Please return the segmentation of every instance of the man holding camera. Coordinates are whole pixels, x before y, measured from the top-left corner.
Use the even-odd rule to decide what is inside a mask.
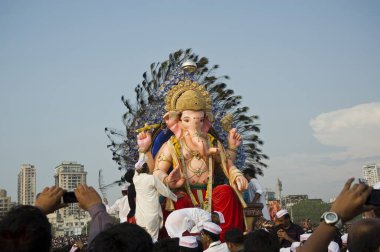
[[[304,233],[302,227],[298,225],[293,223],[290,219],[290,215],[286,209],[282,209],[276,213],[276,221],[275,219],[276,226],[273,227],[272,231],[279,239],[280,244],[282,248],[289,247],[290,247],[293,242],[300,241],[300,235]]]

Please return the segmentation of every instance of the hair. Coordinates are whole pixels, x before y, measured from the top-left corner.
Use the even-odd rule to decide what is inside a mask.
[[[22,206],[19,206],[12,209],[8,213],[0,222],[0,250],[10,252],[16,251],[20,252],[35,251],[50,251],[52,241],[51,226],[46,216],[39,208],[33,206],[26,205]]]
[[[380,246],[380,241],[379,237],[380,229],[380,219],[374,218],[364,219],[360,220],[353,224],[348,234],[347,247],[350,252],[377,252]]]
[[[288,213],[283,215],[284,219],[290,219],[290,215]]]
[[[280,245],[279,241],[275,235],[266,231],[261,229],[262,230],[257,230],[247,234],[244,243],[245,251],[248,252],[278,252],[280,249]]]
[[[207,230],[203,229],[203,232],[210,237],[210,238],[213,242],[221,240],[220,239],[219,234],[215,234]]]
[[[243,233],[240,229],[236,228],[231,228],[233,229],[229,229],[225,234],[224,238],[225,242],[230,242],[236,244],[243,244],[244,242],[244,237]]]
[[[244,176],[248,175],[253,178],[256,178],[256,174],[255,170],[251,169],[247,168],[249,169],[244,169],[243,172]]]
[[[136,171],[138,174],[145,173],[149,173],[149,168],[147,164],[148,163],[144,163],[140,169],[136,169]]]
[[[118,224],[102,232],[95,238],[93,242],[94,246],[94,251],[97,252],[105,251],[110,252],[131,251],[136,252],[142,252],[151,251],[153,247],[152,237],[141,227],[137,225],[128,223],[124,223]]]
[[[162,239],[155,243],[154,243],[153,247],[152,252],[178,252],[180,248],[179,245],[179,238],[164,238],[166,239]]]

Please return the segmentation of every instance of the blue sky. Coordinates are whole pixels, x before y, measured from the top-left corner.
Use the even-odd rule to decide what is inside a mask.
[[[88,183],[96,187],[98,170],[103,169],[105,182],[112,182],[121,176],[106,147],[108,140],[104,132],[105,127],[122,128],[121,117],[125,110],[120,100],[121,94],[133,99],[134,88],[151,63],[165,61],[169,53],[181,48],[192,48],[195,53],[209,58],[211,63],[220,65],[217,75],[230,75],[228,87],[234,89],[236,94],[242,95],[244,105],[249,106],[252,114],[259,115],[264,144],[263,151],[270,156],[269,167],[259,179],[264,187],[274,189],[277,178],[282,179],[284,194],[308,193],[310,197],[321,197],[325,200],[336,196],[348,176],[360,177],[363,164],[380,161],[380,82],[380,3],[376,1],[141,1],[13,1],[2,0],[0,5],[0,188],[6,189],[13,199],[17,200],[17,174],[22,163],[30,163],[36,165],[38,190],[53,183],[54,168],[63,161],[76,161],[84,165],[88,173]],[[119,193],[117,186],[108,192],[110,198],[115,199]]]

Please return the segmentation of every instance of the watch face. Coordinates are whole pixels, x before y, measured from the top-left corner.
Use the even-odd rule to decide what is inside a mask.
[[[332,212],[328,213],[325,215],[326,222],[327,221],[329,222],[332,223],[336,222],[338,218],[337,217],[335,213],[330,213]]]

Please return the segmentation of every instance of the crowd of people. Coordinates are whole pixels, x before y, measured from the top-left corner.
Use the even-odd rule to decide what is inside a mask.
[[[88,239],[87,235],[66,235],[64,236],[59,236],[52,238],[52,246],[53,250],[72,248],[73,246],[82,247],[86,245],[87,245],[87,239]]]
[[[46,215],[66,205],[60,203],[64,190],[55,186],[45,188],[39,195],[34,206],[19,206],[11,210],[8,214],[0,223],[0,251],[59,251],[63,250],[65,244],[67,251],[201,251],[211,252],[215,251],[248,252],[259,251],[263,252],[294,251],[301,252],[344,251],[348,248],[349,252],[364,251],[374,252],[380,250],[380,222],[379,207],[365,205],[366,199],[373,188],[363,184],[356,184],[352,185],[353,179],[349,179],[344,186],[342,191],[331,206],[330,216],[325,215],[317,227],[310,229],[312,225],[309,221],[302,227],[292,222],[289,215],[285,209],[279,210],[272,225],[262,226],[263,222],[256,222],[255,226],[251,232],[244,234],[242,230],[238,228],[227,229],[222,240],[220,235],[222,231],[221,225],[224,221],[224,215],[218,211],[210,213],[198,208],[177,210],[172,212],[167,218],[166,229],[170,231],[168,237],[157,240],[147,231],[146,227],[126,222],[114,225],[113,220],[107,211],[100,196],[95,189],[86,185],[78,185],[75,192],[80,207],[89,212],[91,218],[88,241],[88,246],[83,246],[86,242],[85,237],[64,237],[52,238],[51,227]],[[353,223],[346,238],[340,236],[339,231],[343,224],[365,211],[371,211],[372,218],[362,219]],[[328,222],[337,216],[340,221]],[[313,233],[304,233],[309,230]]]

